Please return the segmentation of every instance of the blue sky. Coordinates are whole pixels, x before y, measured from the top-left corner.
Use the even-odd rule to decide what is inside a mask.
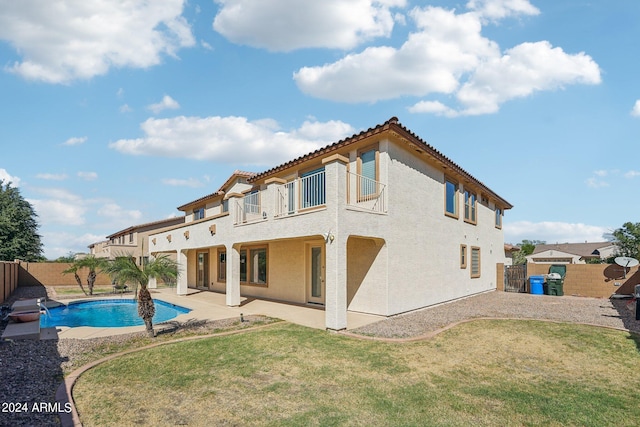
[[[640,116],[639,62],[640,4],[637,0],[598,1],[576,0],[479,0],[417,2],[406,0],[156,0],[152,1],[0,0],[0,179],[12,181],[37,210],[46,257],[53,258],[73,252],[86,252],[88,245],[126,227],[181,214],[176,207],[216,190],[235,169],[260,171],[398,116],[400,122],[514,205],[504,218],[505,242],[517,243],[524,239],[563,242],[597,241],[627,221],[638,222],[634,191],[640,182],[640,166],[636,153]]]

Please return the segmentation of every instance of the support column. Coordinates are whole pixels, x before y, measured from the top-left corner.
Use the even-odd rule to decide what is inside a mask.
[[[236,307],[240,305],[240,246],[239,244],[228,244],[226,247],[226,305]]]
[[[326,269],[325,275],[326,279],[325,286],[325,324],[327,329],[332,330],[343,330],[347,328],[347,253],[346,238],[342,237],[334,236],[334,240],[328,239],[325,250],[326,257],[325,261]]]
[[[148,288],[151,289],[156,289],[157,287],[157,281],[156,277],[150,277],[148,283]],[[150,254],[149,257],[149,262],[152,262],[155,258],[156,257],[152,254]],[[145,268],[147,266],[141,266],[141,268]],[[143,264],[144,262],[144,256],[143,259]]]
[[[341,225],[344,221],[346,198],[346,187],[347,181],[346,166],[349,160],[344,156],[336,154],[321,160],[325,167],[326,197],[327,211],[332,218],[333,226],[327,232],[325,252],[325,294],[325,325],[328,330],[343,330],[347,328],[347,241],[348,235],[341,230]]]
[[[177,284],[177,295],[186,295],[188,291],[188,276],[187,263],[188,265],[187,256],[187,250],[178,250],[177,253],[178,273]]]

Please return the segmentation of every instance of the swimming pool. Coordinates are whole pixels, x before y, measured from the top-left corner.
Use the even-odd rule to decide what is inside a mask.
[[[101,300],[72,302],[67,305],[48,309],[48,314],[40,315],[40,324],[42,328],[61,326],[76,327],[80,326],[103,327],[120,327],[144,325],[144,321],[137,314],[137,302],[132,299],[115,299],[113,300]],[[190,309],[158,300],[154,300],[155,308],[155,314],[153,318],[153,323],[160,323],[171,319],[181,314],[188,313]]]

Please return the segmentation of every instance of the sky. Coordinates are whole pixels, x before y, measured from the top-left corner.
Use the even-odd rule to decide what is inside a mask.
[[[216,191],[235,169],[259,172],[394,118],[515,206],[504,215],[505,243],[540,240],[548,243],[598,241],[628,221],[638,222],[639,203],[635,199],[640,177],[640,165],[637,154],[640,111],[639,67],[640,3],[636,0],[474,0],[448,1],[372,0],[47,0],[0,0],[0,179],[11,182],[35,208],[47,259],[88,251],[87,246],[125,228],[182,214],[176,207]]]

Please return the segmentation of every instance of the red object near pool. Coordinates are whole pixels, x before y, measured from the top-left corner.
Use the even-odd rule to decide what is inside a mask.
[[[39,321],[40,315],[40,311],[24,311],[20,312],[13,312],[9,314],[9,318],[15,322],[21,323],[35,321]]]

